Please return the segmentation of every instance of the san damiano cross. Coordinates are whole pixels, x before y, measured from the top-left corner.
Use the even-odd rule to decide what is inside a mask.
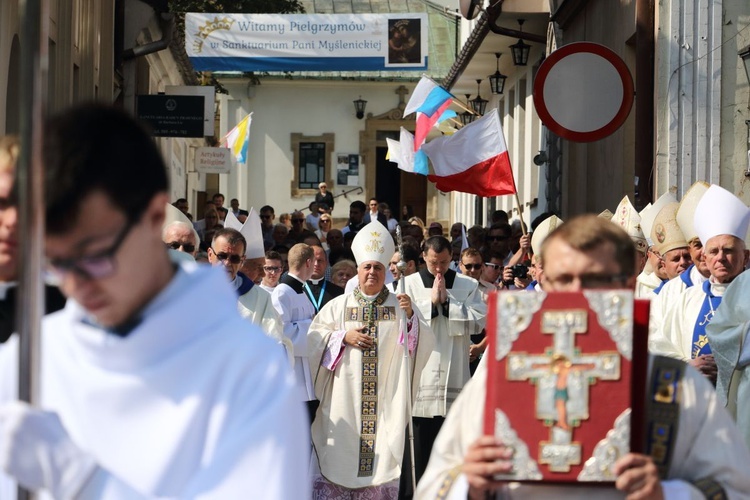
[[[575,343],[576,335],[588,332],[588,318],[586,310],[566,310],[544,312],[541,319],[541,333],[553,335],[553,344],[539,354],[512,352],[508,354],[508,380],[528,380],[536,386],[536,418],[543,421],[544,425],[550,428],[550,440],[540,442],[539,463],[548,465],[551,472],[569,472],[571,465],[581,464],[581,445],[573,440],[573,433],[582,421],[589,419],[589,386],[599,380],[620,380],[620,357],[617,352],[581,353]]]

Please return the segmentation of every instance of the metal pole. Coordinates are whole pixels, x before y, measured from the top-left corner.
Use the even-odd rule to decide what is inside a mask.
[[[19,292],[16,307],[16,327],[19,337],[19,399],[34,404],[39,403],[39,344],[41,323],[44,307],[42,268],[43,236],[43,179],[42,152],[43,126],[47,89],[49,0],[19,0],[21,61],[19,78],[21,82],[20,99],[20,136],[21,148],[17,171],[19,249],[20,261]],[[19,487],[18,499],[34,498],[30,492]]]
[[[412,405],[411,362],[408,345],[408,319],[405,312],[402,316],[402,328],[404,343],[404,365],[406,373],[407,404],[409,449],[411,461],[411,475],[413,491],[416,494],[416,470],[414,446],[414,437],[412,415]],[[408,266],[404,259],[402,234],[400,225],[396,225],[396,230],[398,249],[400,257],[397,267],[401,273],[399,286],[401,294],[405,294],[404,272]]]

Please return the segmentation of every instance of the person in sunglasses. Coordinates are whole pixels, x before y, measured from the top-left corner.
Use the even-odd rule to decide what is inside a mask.
[[[161,236],[169,194],[167,170],[155,141],[126,112],[102,105],[90,104],[69,109],[51,120],[44,133],[46,258],[68,300],[64,309],[42,320],[38,408],[16,401],[19,346],[15,336],[0,349],[0,460],[0,491],[12,491],[9,476],[25,487],[53,498],[248,498],[310,498],[308,482],[287,479],[307,476],[309,435],[291,371],[282,349],[237,314],[236,294],[224,274],[208,266],[171,262]]]
[[[198,248],[197,234],[192,226],[183,222],[177,221],[171,223],[164,227],[162,239],[168,248],[186,253],[195,258]]]

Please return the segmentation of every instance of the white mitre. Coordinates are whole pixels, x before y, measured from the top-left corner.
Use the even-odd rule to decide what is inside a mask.
[[[353,239],[351,248],[358,266],[369,261],[377,261],[384,265],[387,270],[391,258],[395,252],[395,245],[392,237],[387,228],[376,220],[374,220],[362,228]]]
[[[199,245],[201,240],[197,232],[194,228],[192,221],[190,221],[184,213],[169,203],[166,204],[165,219],[161,228],[164,229],[169,225],[175,222],[181,222],[186,224],[192,229],[195,239],[197,245]]]
[[[721,235],[732,235],[744,241],[750,224],[750,210],[745,203],[732,193],[717,185],[712,185],[701,198],[695,210],[694,225],[698,236],[704,247],[709,239]]]
[[[693,239],[699,237],[694,225],[695,211],[698,203],[710,186],[707,182],[699,181],[692,185],[684,195],[681,201],[676,216],[676,220],[686,239],[689,243]]]
[[[534,231],[533,231],[531,239],[531,246],[534,255],[540,255],[541,251],[541,245],[548,235],[564,222],[564,221],[555,215],[553,215],[540,222]]]
[[[613,216],[612,212],[608,209],[606,209],[599,213],[598,216],[599,218],[603,218],[607,220],[611,220]]]
[[[626,195],[617,207],[612,217],[611,221],[624,229],[634,243],[638,251],[645,253],[648,247],[645,237],[640,225],[641,219],[640,215],[632,204]]]
[[[688,244],[676,220],[676,214],[680,204],[676,202],[666,204],[659,212],[653,222],[653,226],[651,232],[651,238],[657,252],[662,256],[668,252],[675,249],[688,247]]]
[[[655,219],[662,209],[667,205],[671,203],[678,203],[675,195],[668,191],[661,196],[652,204],[647,205],[640,213],[641,219],[640,225],[649,246],[656,244],[656,243],[652,236],[652,231]]]
[[[261,258],[265,256],[265,252],[262,234],[261,221],[258,214],[251,208],[244,224],[240,222],[232,212],[228,210],[224,223],[224,227],[238,230],[245,238],[247,245],[245,258],[250,259]]]

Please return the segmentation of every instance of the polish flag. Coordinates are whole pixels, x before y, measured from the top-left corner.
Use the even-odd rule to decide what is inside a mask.
[[[517,193],[511,165],[504,136],[497,111],[493,109],[481,118],[464,127],[451,136],[437,138],[424,145],[422,149],[431,160],[435,174],[427,177],[433,183],[442,192],[458,191],[485,197],[490,197]]]

